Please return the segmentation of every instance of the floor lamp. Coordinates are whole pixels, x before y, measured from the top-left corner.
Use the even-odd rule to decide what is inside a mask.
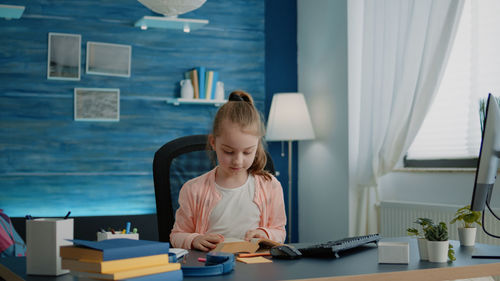
[[[267,124],[266,141],[288,141],[288,228],[287,232],[288,236],[288,242],[292,243],[292,141],[297,140],[301,140],[314,139],[315,137],[310,117],[303,94],[299,93],[276,93],[273,96]]]

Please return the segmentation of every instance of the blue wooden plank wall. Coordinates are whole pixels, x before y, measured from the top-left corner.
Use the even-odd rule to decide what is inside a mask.
[[[0,205],[10,216],[62,216],[69,210],[76,216],[155,213],[155,206],[152,173],[152,160],[155,151],[166,142],[183,135],[207,133],[216,110],[213,106],[188,105],[175,106],[166,104],[164,99],[179,96],[179,83],[185,71],[196,66],[203,66],[219,71],[220,78],[225,84],[226,92],[241,88],[252,93],[260,110],[264,110],[265,92],[264,88],[265,64],[264,0],[208,0],[201,8],[179,17],[207,19],[211,22],[207,26],[187,34],[180,30],[156,29],[141,30],[133,26],[135,21],[146,15],[157,15],[135,0],[62,0],[58,1],[40,0],[20,0],[2,4],[25,5],[26,9],[21,19],[15,20],[0,19]],[[73,120],[73,91],[75,87],[120,88],[120,122],[82,122]],[[81,34],[81,81],[47,80],[47,48],[49,32]],[[131,78],[85,74],[86,45],[87,41],[132,45]]]

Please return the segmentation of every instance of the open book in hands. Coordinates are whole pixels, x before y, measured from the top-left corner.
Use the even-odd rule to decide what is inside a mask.
[[[227,239],[223,242],[219,243],[216,248],[213,249],[212,252],[241,253],[269,252],[269,249],[275,246],[283,245],[284,244],[265,238],[253,238],[249,241],[234,239]]]

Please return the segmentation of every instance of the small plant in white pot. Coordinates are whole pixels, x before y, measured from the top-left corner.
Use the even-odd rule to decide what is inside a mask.
[[[451,225],[458,221],[462,222],[461,226],[458,227],[458,231],[460,243],[463,246],[474,246],[475,242],[476,233],[477,229],[476,230],[475,224],[481,225],[481,212],[477,211],[472,211],[469,204],[457,210],[454,218],[450,222]]]
[[[420,230],[416,228],[409,228],[407,229],[407,233],[409,236],[413,236],[417,238],[419,253],[421,261],[422,260],[428,260],[427,241],[425,237],[426,230],[433,224],[433,220],[426,218],[418,218],[414,223],[420,225],[421,230]]]
[[[452,246],[449,242],[448,237],[448,230],[445,222],[441,222],[438,224],[433,224],[426,229],[425,236],[427,240],[428,256],[430,262],[441,262],[439,263],[447,262],[448,258],[452,261],[455,261],[454,251]]]

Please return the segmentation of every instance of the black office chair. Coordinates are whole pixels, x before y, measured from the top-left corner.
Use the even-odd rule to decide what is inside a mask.
[[[178,208],[178,198],[179,192],[183,184],[190,179],[194,178],[214,168],[215,166],[215,152],[207,150],[208,135],[192,135],[175,139],[165,144],[155,153],[153,163],[153,173],[155,192],[157,216],[159,237],[159,241],[165,242],[169,242],[169,237],[174,224],[175,213]],[[273,162],[269,154],[266,151],[267,159],[265,170],[275,175],[275,170]]]

